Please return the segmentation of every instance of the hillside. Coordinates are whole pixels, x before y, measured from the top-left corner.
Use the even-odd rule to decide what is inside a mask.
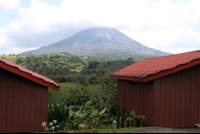
[[[124,60],[117,60],[109,61],[98,59],[97,59],[90,57],[82,57],[75,55],[61,54],[47,55],[49,54],[44,54],[42,55],[29,55],[25,56],[19,55],[21,56],[11,55],[8,56],[4,55],[0,55],[0,58],[7,60],[22,66],[28,69],[52,79],[57,82],[66,82],[64,81],[71,82],[75,82],[81,78],[85,77],[84,78],[87,82],[88,83],[92,77],[92,79],[104,74],[105,70],[109,70],[113,72],[132,64],[138,60],[131,58]]]
[[[169,55],[169,53],[163,52],[155,49],[149,48],[134,40],[117,30],[112,28],[106,28],[102,27],[104,28],[94,28],[83,30],[72,36],[68,38],[46,46],[40,48],[35,50],[29,51],[23,53],[21,54],[25,54],[40,55],[44,53],[48,54],[65,52],[68,53],[78,55],[87,56],[100,54],[105,53],[124,53],[138,55],[152,55],[156,56]]]
[[[119,60],[125,60],[131,58],[133,58],[137,60],[140,60],[152,57],[155,57],[155,55],[143,55],[131,53],[126,52],[122,51],[118,51],[120,52],[107,53],[103,53],[95,55],[88,56],[88,58],[90,58],[98,60],[106,61]]]

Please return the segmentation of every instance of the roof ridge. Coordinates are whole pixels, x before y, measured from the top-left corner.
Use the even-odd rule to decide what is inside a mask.
[[[184,54],[189,53],[196,52],[200,52],[200,50],[193,50],[195,51],[185,52],[174,54],[167,55],[161,56],[157,56],[143,59],[140,61],[153,58],[168,57],[171,56],[180,55],[186,53]]]

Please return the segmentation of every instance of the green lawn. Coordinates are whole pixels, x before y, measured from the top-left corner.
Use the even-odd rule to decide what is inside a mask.
[[[69,82],[65,83],[59,83],[60,87],[61,85],[60,91],[59,91],[61,95],[68,96],[70,94],[70,90],[73,89],[75,89],[79,87],[79,86],[74,83],[70,83]],[[86,89],[87,89],[89,93],[92,93],[94,91],[95,87],[94,85],[91,85],[87,87],[82,87]]]
[[[49,93],[52,95],[49,95],[49,99],[51,98],[53,100],[58,100],[60,96],[61,97],[68,97],[70,94],[70,90],[72,90],[80,87],[74,83],[70,83],[68,82],[66,83],[59,83],[60,87],[61,86],[59,91],[56,91],[50,88],[49,89]],[[87,87],[82,87],[86,89],[87,89],[88,92],[91,93],[94,91],[95,87],[94,85],[90,85]]]
[[[116,132],[113,131],[113,129],[100,129],[86,130],[81,130],[81,132],[85,132],[92,133],[92,132],[99,133],[123,133],[132,131],[141,129],[150,128],[148,127],[129,127],[127,128],[122,128],[116,129]],[[76,130],[68,130],[69,133],[78,133],[78,131]]]

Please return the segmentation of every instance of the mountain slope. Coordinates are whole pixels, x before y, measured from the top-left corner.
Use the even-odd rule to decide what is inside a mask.
[[[86,56],[99,54],[104,53],[117,53],[121,52],[132,53],[142,55],[154,55],[156,56],[169,55],[169,53],[162,52],[162,51],[150,48],[147,47],[135,41],[119,31],[115,29],[111,28],[93,28],[89,29],[83,30],[76,34],[68,38],[49,45],[47,46],[42,47],[36,50],[34,50],[22,53],[23,54],[30,54],[30,53],[34,55],[46,53],[48,54],[55,53],[65,52],[73,54]]]

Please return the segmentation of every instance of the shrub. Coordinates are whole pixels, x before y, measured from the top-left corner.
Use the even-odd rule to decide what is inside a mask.
[[[99,110],[95,110],[94,105],[92,106],[90,106],[92,102],[93,101],[88,101],[88,102],[80,107],[78,111],[76,111],[71,108],[69,112],[69,118],[72,119],[73,119],[73,126],[78,126],[78,129],[82,129],[87,128],[91,129],[95,124],[96,123],[99,121],[101,121],[101,123],[104,119],[105,112],[107,108],[105,108],[100,112],[97,111]]]
[[[60,127],[56,128],[56,131],[63,130],[64,130],[68,123],[66,121],[62,121],[58,123],[58,126]]]
[[[51,130],[52,132],[55,127],[56,122],[57,124],[57,120],[53,120],[53,122],[49,122],[48,124],[48,122],[44,122],[41,124],[44,128],[45,130],[50,132]]]
[[[66,101],[63,101],[65,102],[54,104],[48,104],[48,121],[50,121],[56,119],[57,119],[57,120],[59,123],[66,120],[66,119],[68,115],[68,108],[66,104],[65,105]]]
[[[70,106],[74,106],[78,105],[80,106],[84,103],[85,103],[90,100],[90,93],[86,90],[88,89],[85,89],[81,87],[82,88],[75,88],[77,89],[70,90],[70,94],[66,101],[67,101],[67,105]]]

